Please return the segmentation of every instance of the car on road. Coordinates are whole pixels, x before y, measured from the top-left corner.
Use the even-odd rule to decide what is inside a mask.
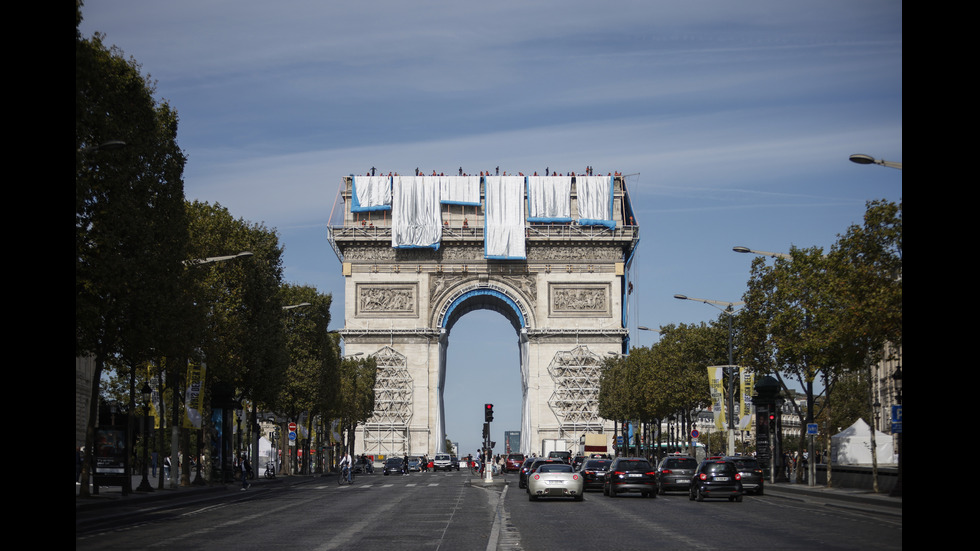
[[[459,471],[459,461],[458,456],[454,455],[449,456],[451,457],[452,466],[454,470]]]
[[[577,501],[583,501],[584,489],[583,478],[571,468],[570,464],[545,462],[540,464],[530,475],[527,482],[527,488],[529,501],[534,501],[542,497],[570,497]]]
[[[657,484],[658,494],[663,495],[669,491],[679,491],[688,492],[690,488],[691,478],[697,469],[699,463],[694,457],[679,455],[670,455],[662,459],[658,465],[657,470]]]
[[[358,458],[354,465],[353,472],[356,474],[373,474],[374,470],[373,462],[370,458],[361,456],[363,457]]]
[[[449,454],[443,453],[438,453],[434,455],[433,463],[433,471],[437,471],[442,470],[448,471],[452,470],[453,466],[452,458]]]
[[[543,463],[561,463],[561,461],[553,459],[549,459],[540,457],[531,457],[533,458],[528,458],[522,466],[519,478],[519,489],[527,489],[527,481],[531,473]]]
[[[519,471],[519,482],[518,487],[524,490],[527,474],[531,464],[538,458],[534,457],[527,457],[523,463]]]
[[[511,453],[507,455],[505,463],[505,472],[514,472],[519,471],[525,459],[524,454],[518,453]]]
[[[764,473],[762,467],[756,458],[748,456],[729,456],[724,459],[733,462],[741,477],[742,486],[746,493],[752,493],[756,495],[763,495],[764,491]]]
[[[583,482],[585,490],[592,489],[602,489],[604,482],[604,477],[607,470],[612,461],[608,459],[585,459],[578,472],[583,478]]]
[[[744,492],[741,482],[741,476],[733,462],[723,460],[706,460],[701,462],[691,479],[689,491],[689,500],[702,501],[707,498],[726,498],[730,501],[741,502]]]
[[[413,471],[420,472],[422,471],[422,459],[418,456],[411,456],[408,460],[408,471],[411,472]]]
[[[390,457],[385,460],[383,468],[383,474],[386,476],[390,474],[403,474],[403,458],[399,457]]]
[[[657,493],[656,478],[656,470],[645,457],[619,457],[613,460],[604,476],[603,493],[610,497],[615,497],[621,493],[635,492],[640,494],[644,497],[656,497]]]

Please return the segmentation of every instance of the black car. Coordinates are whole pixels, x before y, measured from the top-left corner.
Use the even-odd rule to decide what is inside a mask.
[[[583,477],[585,490],[592,489],[602,489],[604,482],[604,477],[607,470],[612,461],[607,459],[586,459],[577,472]]]
[[[657,485],[659,495],[663,495],[668,491],[681,491],[688,492],[690,488],[691,478],[699,465],[695,458],[688,456],[681,456],[676,455],[663,458],[660,462],[657,469],[658,480]]]
[[[604,476],[603,493],[610,497],[616,497],[619,493],[637,492],[646,497],[656,497],[657,493],[656,478],[656,471],[647,459],[642,457],[620,457],[613,460]]]
[[[533,462],[539,458],[533,457],[529,457],[524,460],[519,470],[519,488],[524,490],[526,483],[528,470]]]
[[[386,459],[383,467],[383,474],[386,476],[390,474],[403,474],[404,468],[403,458],[399,457],[391,457]]]
[[[730,501],[741,502],[744,492],[741,482],[741,476],[733,462],[723,460],[705,460],[700,464],[692,477],[689,492],[689,500],[702,501],[706,498],[726,498]]]
[[[539,457],[534,457],[526,460],[522,466],[519,477],[519,489],[527,489],[527,481],[530,474],[542,464],[549,463],[564,463],[559,460]]]
[[[756,495],[763,495],[764,491],[764,473],[762,467],[756,458],[747,456],[731,456],[724,459],[734,463],[741,477],[742,486],[746,493],[752,492]]]

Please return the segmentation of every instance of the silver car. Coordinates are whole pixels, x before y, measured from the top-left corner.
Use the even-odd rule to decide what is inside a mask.
[[[534,471],[528,475],[527,486],[529,501],[535,501],[540,497],[571,497],[576,501],[582,501],[584,492],[584,478],[574,471],[571,465],[560,463],[543,463]]]

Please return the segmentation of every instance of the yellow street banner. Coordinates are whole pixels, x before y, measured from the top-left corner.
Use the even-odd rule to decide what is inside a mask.
[[[203,364],[196,364],[189,361],[187,369],[187,387],[185,393],[185,403],[183,423],[184,428],[200,429],[202,426],[202,416],[204,397],[203,387],[205,378],[206,366]]]
[[[754,390],[754,372],[746,367],[740,367],[740,390],[742,398],[740,404],[740,412],[739,426],[740,430],[748,430],[751,425],[752,407],[752,397]]]
[[[714,416],[715,428],[720,430],[726,428],[726,423],[724,401],[725,396],[723,378],[725,366],[708,366],[709,387],[712,403],[712,409]]]

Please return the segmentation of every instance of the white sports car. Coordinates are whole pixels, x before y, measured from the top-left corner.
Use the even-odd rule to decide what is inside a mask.
[[[556,463],[544,463],[536,470],[528,475],[527,484],[527,490],[530,501],[535,501],[540,497],[572,497],[576,501],[582,501],[584,492],[584,478],[574,471],[571,465]]]

